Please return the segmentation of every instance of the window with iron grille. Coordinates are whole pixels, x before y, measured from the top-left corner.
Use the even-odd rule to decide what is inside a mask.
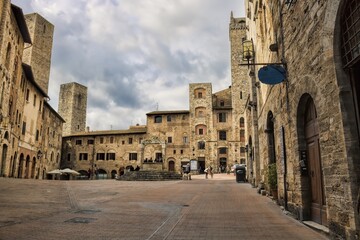
[[[341,21],[342,39],[342,55],[343,63],[345,68],[349,67],[359,59],[360,55],[360,2],[357,0],[348,0],[345,6]]]
[[[137,160],[137,153],[129,153],[129,160]]]

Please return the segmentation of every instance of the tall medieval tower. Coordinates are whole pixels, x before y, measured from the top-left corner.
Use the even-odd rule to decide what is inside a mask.
[[[233,134],[232,139],[235,141],[240,143],[240,151],[237,151],[235,158],[239,159],[245,159],[245,127],[244,122],[242,122],[245,118],[246,104],[249,99],[249,95],[248,70],[246,66],[240,66],[242,55],[242,43],[246,38],[246,23],[245,18],[234,18],[232,12],[231,12],[229,28],[229,32],[231,63],[231,81],[232,109],[233,107],[232,116],[232,125],[233,129],[232,134]]]
[[[60,91],[58,107],[58,111],[65,121],[63,125],[63,135],[65,136],[80,132],[85,132],[86,122],[87,96],[87,87],[74,82],[71,83],[63,84],[60,87]]]
[[[32,41],[32,45],[24,48],[23,57],[23,62],[31,66],[36,81],[44,92],[48,93],[49,78],[50,74],[51,56],[53,40],[54,26],[40,15],[36,13],[25,15],[26,24],[27,24]]]

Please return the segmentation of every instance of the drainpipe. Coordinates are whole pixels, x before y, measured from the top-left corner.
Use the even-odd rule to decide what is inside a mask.
[[[287,66],[285,58],[284,30],[283,21],[283,14],[282,12],[285,5],[285,1],[282,5],[280,1],[278,1],[279,19],[280,28],[281,48],[281,61],[283,64],[285,71],[286,76],[285,80],[286,90],[286,105],[288,116],[288,122],[290,122],[290,111],[289,94],[289,90],[288,71]],[[288,206],[287,185],[287,166],[286,153],[285,134],[284,127],[281,127],[281,136],[283,139],[282,143],[283,153],[283,164],[284,170],[283,174],[284,194],[284,206],[285,210],[288,210]]]

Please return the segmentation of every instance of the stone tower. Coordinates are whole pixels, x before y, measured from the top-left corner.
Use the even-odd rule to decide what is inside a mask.
[[[48,93],[49,78],[50,74],[51,57],[53,40],[54,26],[40,15],[36,13],[25,15],[26,22],[28,27],[32,42],[32,45],[25,47],[23,54],[23,62],[31,66],[36,81],[44,92]]]
[[[63,135],[65,136],[80,132],[85,132],[86,122],[87,96],[87,87],[74,82],[72,83],[62,84],[60,87],[60,91],[58,107],[58,111],[65,121],[63,128]]]
[[[233,113],[232,116],[234,131],[232,131],[234,135],[233,138],[235,141],[239,141],[239,126],[240,118],[244,117],[245,111],[246,101],[247,103],[249,95],[248,72],[248,68],[245,66],[239,66],[242,56],[242,44],[243,40],[246,40],[246,25],[245,18],[234,18],[232,12],[231,12],[229,28],[229,32],[231,63],[231,82],[232,80],[231,88]]]

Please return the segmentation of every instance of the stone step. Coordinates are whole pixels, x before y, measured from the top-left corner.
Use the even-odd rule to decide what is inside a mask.
[[[132,172],[127,172],[123,175],[117,178],[117,180],[130,181],[155,181],[174,180],[181,180],[182,178],[181,174],[175,172],[163,171],[130,171]]]

